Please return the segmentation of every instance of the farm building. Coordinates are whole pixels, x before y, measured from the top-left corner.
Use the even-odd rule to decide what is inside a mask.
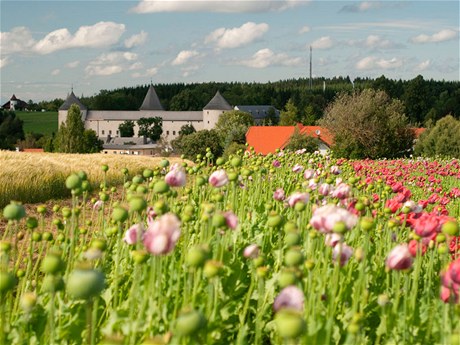
[[[2,105],[2,109],[11,110],[11,111],[18,110],[23,110],[27,109],[28,105],[25,101],[19,99],[13,94],[9,101]]]
[[[250,147],[253,147],[255,152],[263,154],[274,153],[278,149],[284,149],[297,128],[301,134],[313,137],[319,139],[318,151],[322,153],[326,153],[332,145],[333,141],[332,137],[326,129],[318,126],[304,126],[300,123],[295,126],[251,126],[246,134],[246,141]]]

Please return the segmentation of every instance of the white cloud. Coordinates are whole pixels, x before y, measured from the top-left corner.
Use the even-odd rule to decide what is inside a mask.
[[[246,45],[256,40],[264,35],[269,29],[269,25],[265,23],[258,24],[251,22],[247,22],[240,27],[229,29],[221,28],[217,29],[207,36],[205,40],[205,44],[215,43],[216,47],[221,49],[230,48],[234,48]]]
[[[153,67],[149,69],[147,69],[146,74],[146,76],[153,76],[157,74],[158,73],[158,69],[157,67]]]
[[[416,43],[434,43],[447,41],[452,40],[458,37],[458,32],[451,29],[444,29],[432,35],[421,34],[415,37],[411,38],[411,42]]]
[[[5,58],[1,58],[0,61],[0,69],[4,67],[8,64],[9,64],[10,61],[8,57],[3,57]]]
[[[381,58],[381,59],[371,56],[369,56],[362,59],[356,63],[356,67],[358,70],[381,69],[393,69],[397,68],[402,67],[403,63],[402,59],[394,58],[387,60]]]
[[[299,30],[299,34],[301,34],[306,33],[311,31],[310,27],[308,26],[304,26]]]
[[[131,11],[135,13],[147,13],[170,12],[211,12],[234,13],[251,13],[275,11],[282,11],[297,6],[308,4],[311,0],[286,0],[266,1],[244,0],[183,0],[179,1],[175,0],[141,0]]]
[[[66,67],[71,68],[76,68],[80,63],[80,61],[76,60],[77,61],[73,61],[66,64]]]
[[[341,10],[338,12],[350,12],[355,13],[360,12],[364,12],[375,9],[380,9],[386,5],[389,7],[392,6],[393,8],[396,4],[390,4],[392,5],[385,4],[384,5],[382,1],[363,1],[359,3],[350,4],[343,6]]]
[[[302,66],[302,58],[290,58],[287,54],[283,53],[275,54],[271,49],[266,48],[258,51],[253,55],[250,59],[239,62],[239,64],[249,67],[256,68],[265,68],[269,66],[275,65],[284,66]]]
[[[366,39],[358,40],[350,40],[346,43],[351,46],[370,48],[390,49],[393,48],[400,48],[403,46],[400,44],[398,44],[387,39],[384,39],[377,35],[369,35]]]
[[[42,39],[36,43],[33,49],[40,54],[47,54],[64,49],[80,47],[98,47],[109,46],[118,42],[125,29],[125,25],[112,22],[100,22],[90,26],[81,26],[73,36],[68,29],[64,28],[56,30],[48,34]]]
[[[324,36],[314,41],[311,45],[312,48],[317,49],[328,49],[332,47],[333,45],[333,40],[328,36]]]
[[[30,50],[35,43],[30,31],[28,28],[22,26],[13,28],[10,32],[0,32],[0,49],[3,54],[25,51]]]
[[[196,65],[191,65],[193,66],[189,66],[182,68],[182,77],[188,77],[192,74],[198,70],[199,70],[200,66]]]
[[[103,54],[99,56],[93,61],[85,68],[86,75],[92,76],[93,75],[97,75],[106,76],[122,72],[122,71],[132,69],[130,68],[137,63],[132,64],[138,58],[137,54],[129,52],[110,52],[112,53]]]
[[[135,62],[135,63],[129,66],[128,69],[129,70],[137,70],[142,68],[143,66],[144,65],[140,62]]]
[[[60,69],[54,69],[51,73],[51,75],[55,76],[59,74],[60,74]]]
[[[142,30],[139,34],[132,35],[132,36],[124,41],[124,44],[126,48],[133,48],[133,47],[141,45],[146,42],[148,35],[145,31]]]
[[[429,59],[419,63],[416,67],[415,65],[414,71],[419,72],[427,70],[431,65],[431,61]]]
[[[192,58],[199,55],[199,53],[195,50],[183,50],[185,51],[181,51],[177,56],[171,63],[171,65],[180,65],[185,63]]]

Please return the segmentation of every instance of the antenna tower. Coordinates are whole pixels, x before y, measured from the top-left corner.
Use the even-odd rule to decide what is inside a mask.
[[[312,48],[310,45],[310,59],[309,64],[310,70],[310,74],[309,85],[311,91],[312,89]]]

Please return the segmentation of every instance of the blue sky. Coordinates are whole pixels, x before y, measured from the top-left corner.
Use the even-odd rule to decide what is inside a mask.
[[[174,0],[102,1],[1,1],[1,34],[0,38],[1,70],[1,103],[6,102],[13,93],[20,99],[37,101],[65,97],[72,86],[77,95],[92,96],[101,90],[152,83],[186,83],[216,81],[264,82],[309,76],[309,46],[313,47],[313,77],[349,76],[374,78],[384,74],[387,78],[409,80],[420,74],[426,79],[447,80],[459,80],[459,1],[308,1],[288,0],[266,1]]]

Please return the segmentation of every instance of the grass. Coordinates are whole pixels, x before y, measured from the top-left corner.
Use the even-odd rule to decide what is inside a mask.
[[[29,132],[40,133],[46,135],[51,135],[53,132],[57,134],[58,126],[58,112],[36,112],[16,111],[15,113],[20,119],[24,121],[24,125],[23,127],[25,133]]]
[[[70,196],[70,192],[65,187],[65,180],[72,172],[85,171],[88,176],[88,180],[97,188],[96,184],[103,180],[103,173],[101,166],[106,163],[110,168],[107,174],[107,181],[111,184],[121,184],[124,180],[120,169],[127,168],[131,176],[141,173],[146,168],[154,168],[163,158],[136,156],[123,156],[96,154],[70,154],[48,153],[28,153],[22,152],[0,151],[0,209],[13,200],[25,203],[37,203]],[[178,158],[169,158],[171,163],[182,160]]]

